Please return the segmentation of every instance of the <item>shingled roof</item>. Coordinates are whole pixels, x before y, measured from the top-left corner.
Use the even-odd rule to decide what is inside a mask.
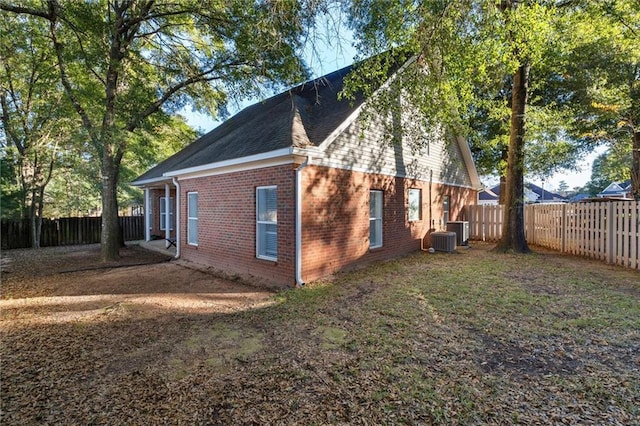
[[[361,96],[354,101],[338,100],[337,94],[343,89],[344,78],[351,70],[353,66],[349,66],[319,78],[305,83],[270,98],[247,107],[214,129],[137,178],[133,183],[138,185],[162,179],[164,173],[260,154],[288,147],[306,148],[320,145],[363,101]]]

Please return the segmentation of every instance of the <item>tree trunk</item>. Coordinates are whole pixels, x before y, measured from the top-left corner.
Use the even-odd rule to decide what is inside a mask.
[[[506,176],[501,175],[500,177],[499,186],[499,192],[498,197],[499,195],[498,203],[499,205],[503,205],[505,204],[506,192]]]
[[[506,176],[501,171],[500,175],[499,186],[499,192],[498,197],[499,195],[498,205],[505,205],[506,189]],[[508,149],[504,148],[501,153],[501,160],[508,163]]]
[[[36,220],[36,231],[38,242],[38,248],[40,247],[40,243],[42,226],[43,218],[42,218],[44,203],[44,191],[45,187],[41,186],[38,191],[38,200]]]
[[[505,195],[505,204],[502,233],[502,237],[496,250],[524,253],[529,252],[524,230],[524,168],[525,118],[530,64],[526,60],[513,75],[512,99],[510,133],[507,168]]]
[[[36,249],[40,248],[40,235],[37,224],[36,195],[36,190],[32,188],[31,193],[32,195],[31,200],[31,204],[29,208],[30,233],[31,239],[31,248]]]
[[[117,197],[117,187],[119,167],[114,158],[109,154],[109,150],[106,148],[103,154],[102,175],[103,186],[102,191],[102,218],[101,241],[101,258],[103,262],[115,261],[119,259],[120,238]]]
[[[632,156],[631,179],[632,180],[631,187],[631,193],[632,197],[636,200],[640,200],[640,130],[634,129],[633,137],[632,152]]]
[[[42,225],[42,218],[44,203],[44,193],[46,185],[49,183],[51,176],[51,171],[53,168],[53,162],[50,167],[50,171],[48,176],[42,184],[37,186],[32,182],[31,190],[27,191],[31,194],[29,202],[25,196],[24,203],[29,203],[28,207],[24,208],[27,212],[30,226],[31,248],[35,249],[40,248],[41,233]],[[40,176],[35,176],[30,179],[33,182],[40,180]],[[22,179],[22,182],[26,182],[26,179]]]

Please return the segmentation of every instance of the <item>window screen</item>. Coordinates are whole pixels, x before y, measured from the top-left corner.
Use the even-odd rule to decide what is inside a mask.
[[[257,206],[256,211],[257,220],[256,245],[256,253],[257,257],[269,260],[277,260],[277,245],[278,241],[277,234],[277,187],[272,186],[268,187],[258,187],[256,190],[256,202]]]
[[[370,248],[382,247],[382,228],[383,196],[383,192],[378,190],[370,190]]]

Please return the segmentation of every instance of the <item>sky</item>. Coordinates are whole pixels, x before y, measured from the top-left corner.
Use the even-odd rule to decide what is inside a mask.
[[[350,46],[344,46],[340,49],[328,47],[322,53],[322,57],[318,58],[316,54],[308,53],[307,63],[310,67],[312,74],[309,79],[313,79],[324,75],[352,64],[356,53],[355,49]],[[180,112],[186,118],[189,125],[204,132],[207,132],[218,126],[222,122],[207,115],[191,111],[189,106]],[[229,114],[233,115],[248,106],[260,101],[262,99],[249,99],[239,102],[236,106],[232,101],[228,106]]]
[[[335,36],[327,36],[327,34],[336,34],[335,23],[327,21],[320,25],[321,29],[317,33],[314,49],[309,48],[305,55],[305,60],[312,72],[311,79],[316,78],[352,64],[356,55],[353,38],[350,32],[343,27],[338,30],[341,40],[336,40]],[[539,185],[550,191],[555,191],[563,180],[571,191],[576,187],[583,187],[590,180],[592,163],[596,157],[605,150],[601,147],[587,155],[578,162],[576,170],[557,173],[544,181],[536,178],[525,178],[526,181]],[[204,114],[193,112],[187,107],[182,113],[186,118],[189,125],[204,132],[207,132],[218,126],[222,122]],[[228,107],[230,115],[234,115],[244,108],[259,101],[261,99],[249,99],[241,102],[236,105],[230,104]],[[495,178],[482,178],[482,183],[488,186],[494,185],[499,179]]]
[[[592,164],[596,157],[604,152],[607,148],[602,146],[597,148],[578,162],[578,170],[554,174],[551,178],[545,181],[545,189],[550,190],[557,189],[561,181],[563,181],[567,183],[569,190],[573,190],[576,187],[583,187],[590,181]],[[542,181],[539,179],[529,179],[529,181],[537,185],[542,186]]]
[[[313,35],[313,43],[309,43],[304,54],[304,59],[311,72],[310,79],[314,79],[352,64],[356,55],[355,43],[351,32],[341,24],[341,17],[326,15],[320,22]],[[222,122],[206,115],[191,111],[188,107],[180,112],[185,116],[189,125],[204,132],[207,132],[218,126]],[[235,106],[232,101],[227,107],[231,116],[235,114],[244,108],[261,100],[262,99],[249,99],[240,102]]]

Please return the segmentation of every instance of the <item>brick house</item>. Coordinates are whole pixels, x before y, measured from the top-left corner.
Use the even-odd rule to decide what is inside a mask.
[[[176,240],[176,257],[207,265],[226,273],[283,287],[303,284],[334,272],[430,247],[430,232],[443,229],[446,221],[456,219],[465,204],[475,204],[480,184],[468,145],[464,139],[445,136],[443,131],[425,129],[419,134],[402,130],[390,136],[388,123],[403,126],[417,122],[414,114],[397,119],[390,113],[372,113],[367,100],[339,101],[337,97],[350,66],[246,108],[222,124],[139,177],[132,183],[145,191],[146,240],[156,235]]]

